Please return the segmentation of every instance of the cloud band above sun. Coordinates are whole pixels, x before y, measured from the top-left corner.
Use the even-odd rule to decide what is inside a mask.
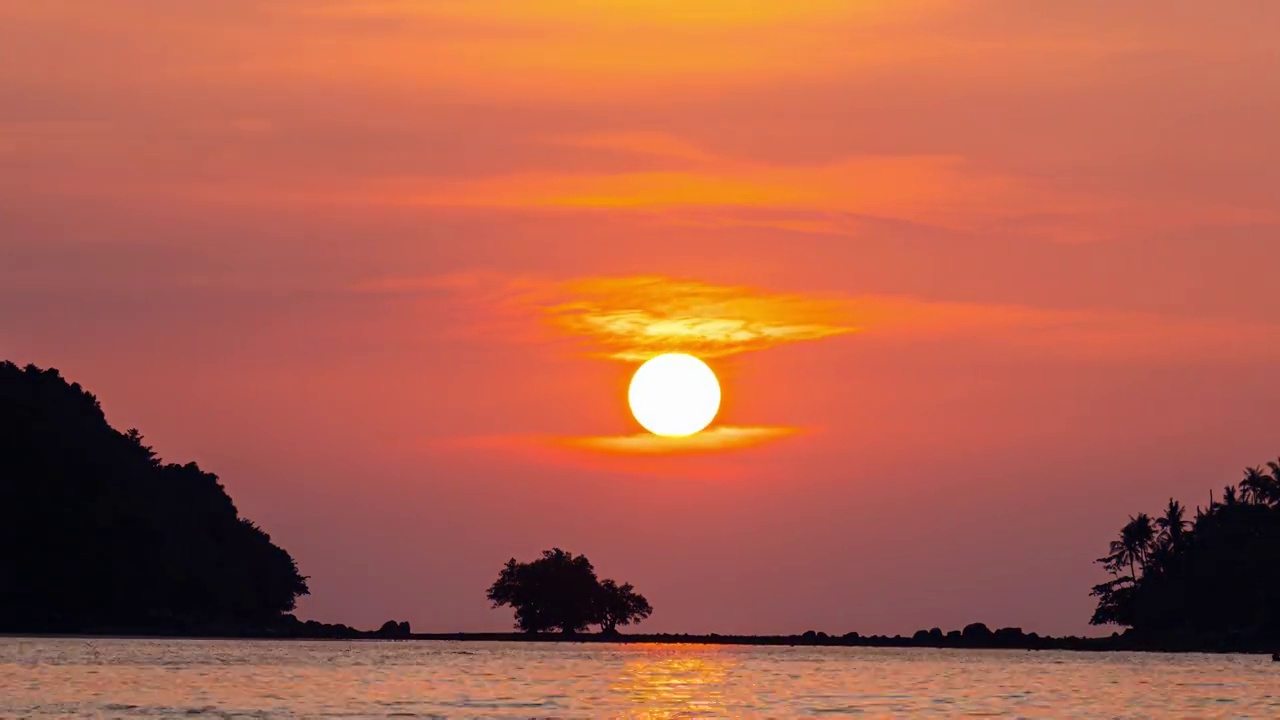
[[[636,365],[664,353],[684,353],[710,360],[801,342],[812,342],[865,330],[867,342],[879,344],[916,344],[933,349],[940,340],[960,336],[1006,350],[1011,356],[1068,359],[1079,362],[1136,362],[1182,365],[1235,360],[1246,342],[1252,353],[1274,353],[1275,326],[1207,317],[1171,318],[1150,313],[1048,308],[1026,305],[933,301],[911,296],[869,294],[840,296],[788,293],[661,276],[595,276],[558,280],[491,271],[475,271],[418,278],[386,278],[356,285],[357,291],[382,294],[430,296],[432,311],[457,316],[456,334],[546,347],[568,342],[579,355]],[[758,447],[821,428],[773,427],[767,422],[729,416],[688,438],[663,438],[618,427],[588,437],[574,432],[552,437],[540,432],[521,437],[529,443],[607,456],[709,455]]]
[[[517,321],[526,333],[531,325],[540,325],[557,337],[575,340],[590,354],[628,362],[642,362],[663,353],[685,353],[709,360],[799,342],[813,341],[859,331],[854,321],[857,308],[846,298],[773,292],[745,285],[728,285],[656,275],[582,277],[560,281],[478,272],[414,279],[385,279],[356,286],[361,292],[441,294],[466,303],[467,309],[483,312],[489,317]],[[510,337],[513,328],[504,324],[500,334]]]
[[[568,335],[582,339],[598,354],[623,361],[642,361],[663,353],[685,353],[704,358],[717,358],[794,342],[808,341],[854,332],[843,302],[796,295],[770,293],[743,286],[728,286],[656,276],[587,278],[565,282],[557,288],[565,299],[545,306],[549,323]]]
[[[358,292],[399,295],[428,295],[441,301],[436,307],[466,319],[454,329],[460,334],[491,337],[506,342],[574,341],[589,355],[637,363],[666,352],[682,352],[708,359],[862,332],[879,343],[931,343],[961,335],[1017,353],[1084,361],[1186,363],[1231,362],[1245,346],[1253,356],[1274,357],[1280,332],[1273,324],[1201,315],[1174,317],[1147,312],[1065,309],[1028,305],[929,300],[907,295],[808,295],[658,276],[587,277],[560,281],[495,272],[479,271],[420,278],[385,278],[355,285]]]

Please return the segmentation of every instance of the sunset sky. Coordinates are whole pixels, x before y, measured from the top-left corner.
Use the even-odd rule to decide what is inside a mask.
[[[293,554],[312,585],[301,616],[371,628],[392,617],[423,631],[508,629],[510,612],[489,610],[483,594],[504,561],[557,545],[590,556],[602,575],[632,582],[655,606],[650,631],[892,633],[978,621],[1047,633],[1086,633],[1098,558],[1130,513],[1158,510],[1171,495],[1193,507],[1280,449],[1280,3],[1171,0],[809,0],[295,0],[0,0],[0,359],[56,367],[97,394],[115,427],[138,427],[167,461],[195,461],[219,475],[240,509]],[[626,384],[641,360],[668,349],[702,356],[721,378],[725,403],[712,429],[684,444],[653,442],[627,413]]]

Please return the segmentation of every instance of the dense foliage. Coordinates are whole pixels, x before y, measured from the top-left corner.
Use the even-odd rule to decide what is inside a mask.
[[[540,558],[526,563],[510,559],[486,594],[494,607],[509,606],[515,610],[515,627],[525,632],[534,633],[557,629],[565,633],[577,633],[594,624],[600,625],[603,632],[613,634],[618,625],[626,625],[646,619],[653,611],[645,597],[636,593],[629,583],[619,585],[613,580],[599,580],[588,558],[556,548],[544,552]]]
[[[279,622],[308,589],[291,556],[249,520],[241,517],[215,475],[203,471],[195,464],[163,464],[135,429],[122,434],[109,425],[95,397],[63,379],[56,370],[0,362],[0,548],[0,631],[242,631]]]
[[[628,625],[642,621],[652,615],[652,608],[645,597],[635,592],[630,582],[619,585],[612,579],[606,579],[600,583],[597,595],[596,620],[604,634],[615,634],[619,625]]]
[[[1212,498],[1207,509],[1197,508],[1194,519],[1188,522],[1183,506],[1172,499],[1160,517],[1152,518],[1144,513],[1131,518],[1111,545],[1109,555],[1098,560],[1114,577],[1092,590],[1099,599],[1092,623],[1130,626],[1140,637],[1197,643],[1209,638],[1262,643],[1280,641],[1280,461],[1268,463],[1268,469],[1250,468],[1241,483],[1225,487],[1221,501]]]

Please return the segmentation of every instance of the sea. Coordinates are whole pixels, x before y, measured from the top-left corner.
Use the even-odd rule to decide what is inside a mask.
[[[703,718],[724,717],[795,718],[839,717],[1202,718],[1280,718],[1280,664],[1258,655],[1110,653],[676,645],[390,641],[272,641],[0,638],[0,718]]]

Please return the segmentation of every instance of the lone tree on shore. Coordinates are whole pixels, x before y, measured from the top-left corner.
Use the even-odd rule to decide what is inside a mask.
[[[612,579],[606,579],[600,583],[597,612],[597,621],[601,627],[601,632],[609,635],[616,634],[618,626],[641,622],[652,614],[652,608],[645,597],[635,592],[630,582],[619,585]]]
[[[627,583],[619,585],[613,580],[599,580],[591,563],[586,557],[556,548],[543,552],[541,557],[531,562],[519,562],[513,558],[508,561],[486,594],[493,607],[510,606],[515,612],[515,627],[523,632],[532,633],[558,630],[567,635],[579,632],[596,623],[608,634],[616,633],[617,626],[639,622],[652,614],[652,606]]]

